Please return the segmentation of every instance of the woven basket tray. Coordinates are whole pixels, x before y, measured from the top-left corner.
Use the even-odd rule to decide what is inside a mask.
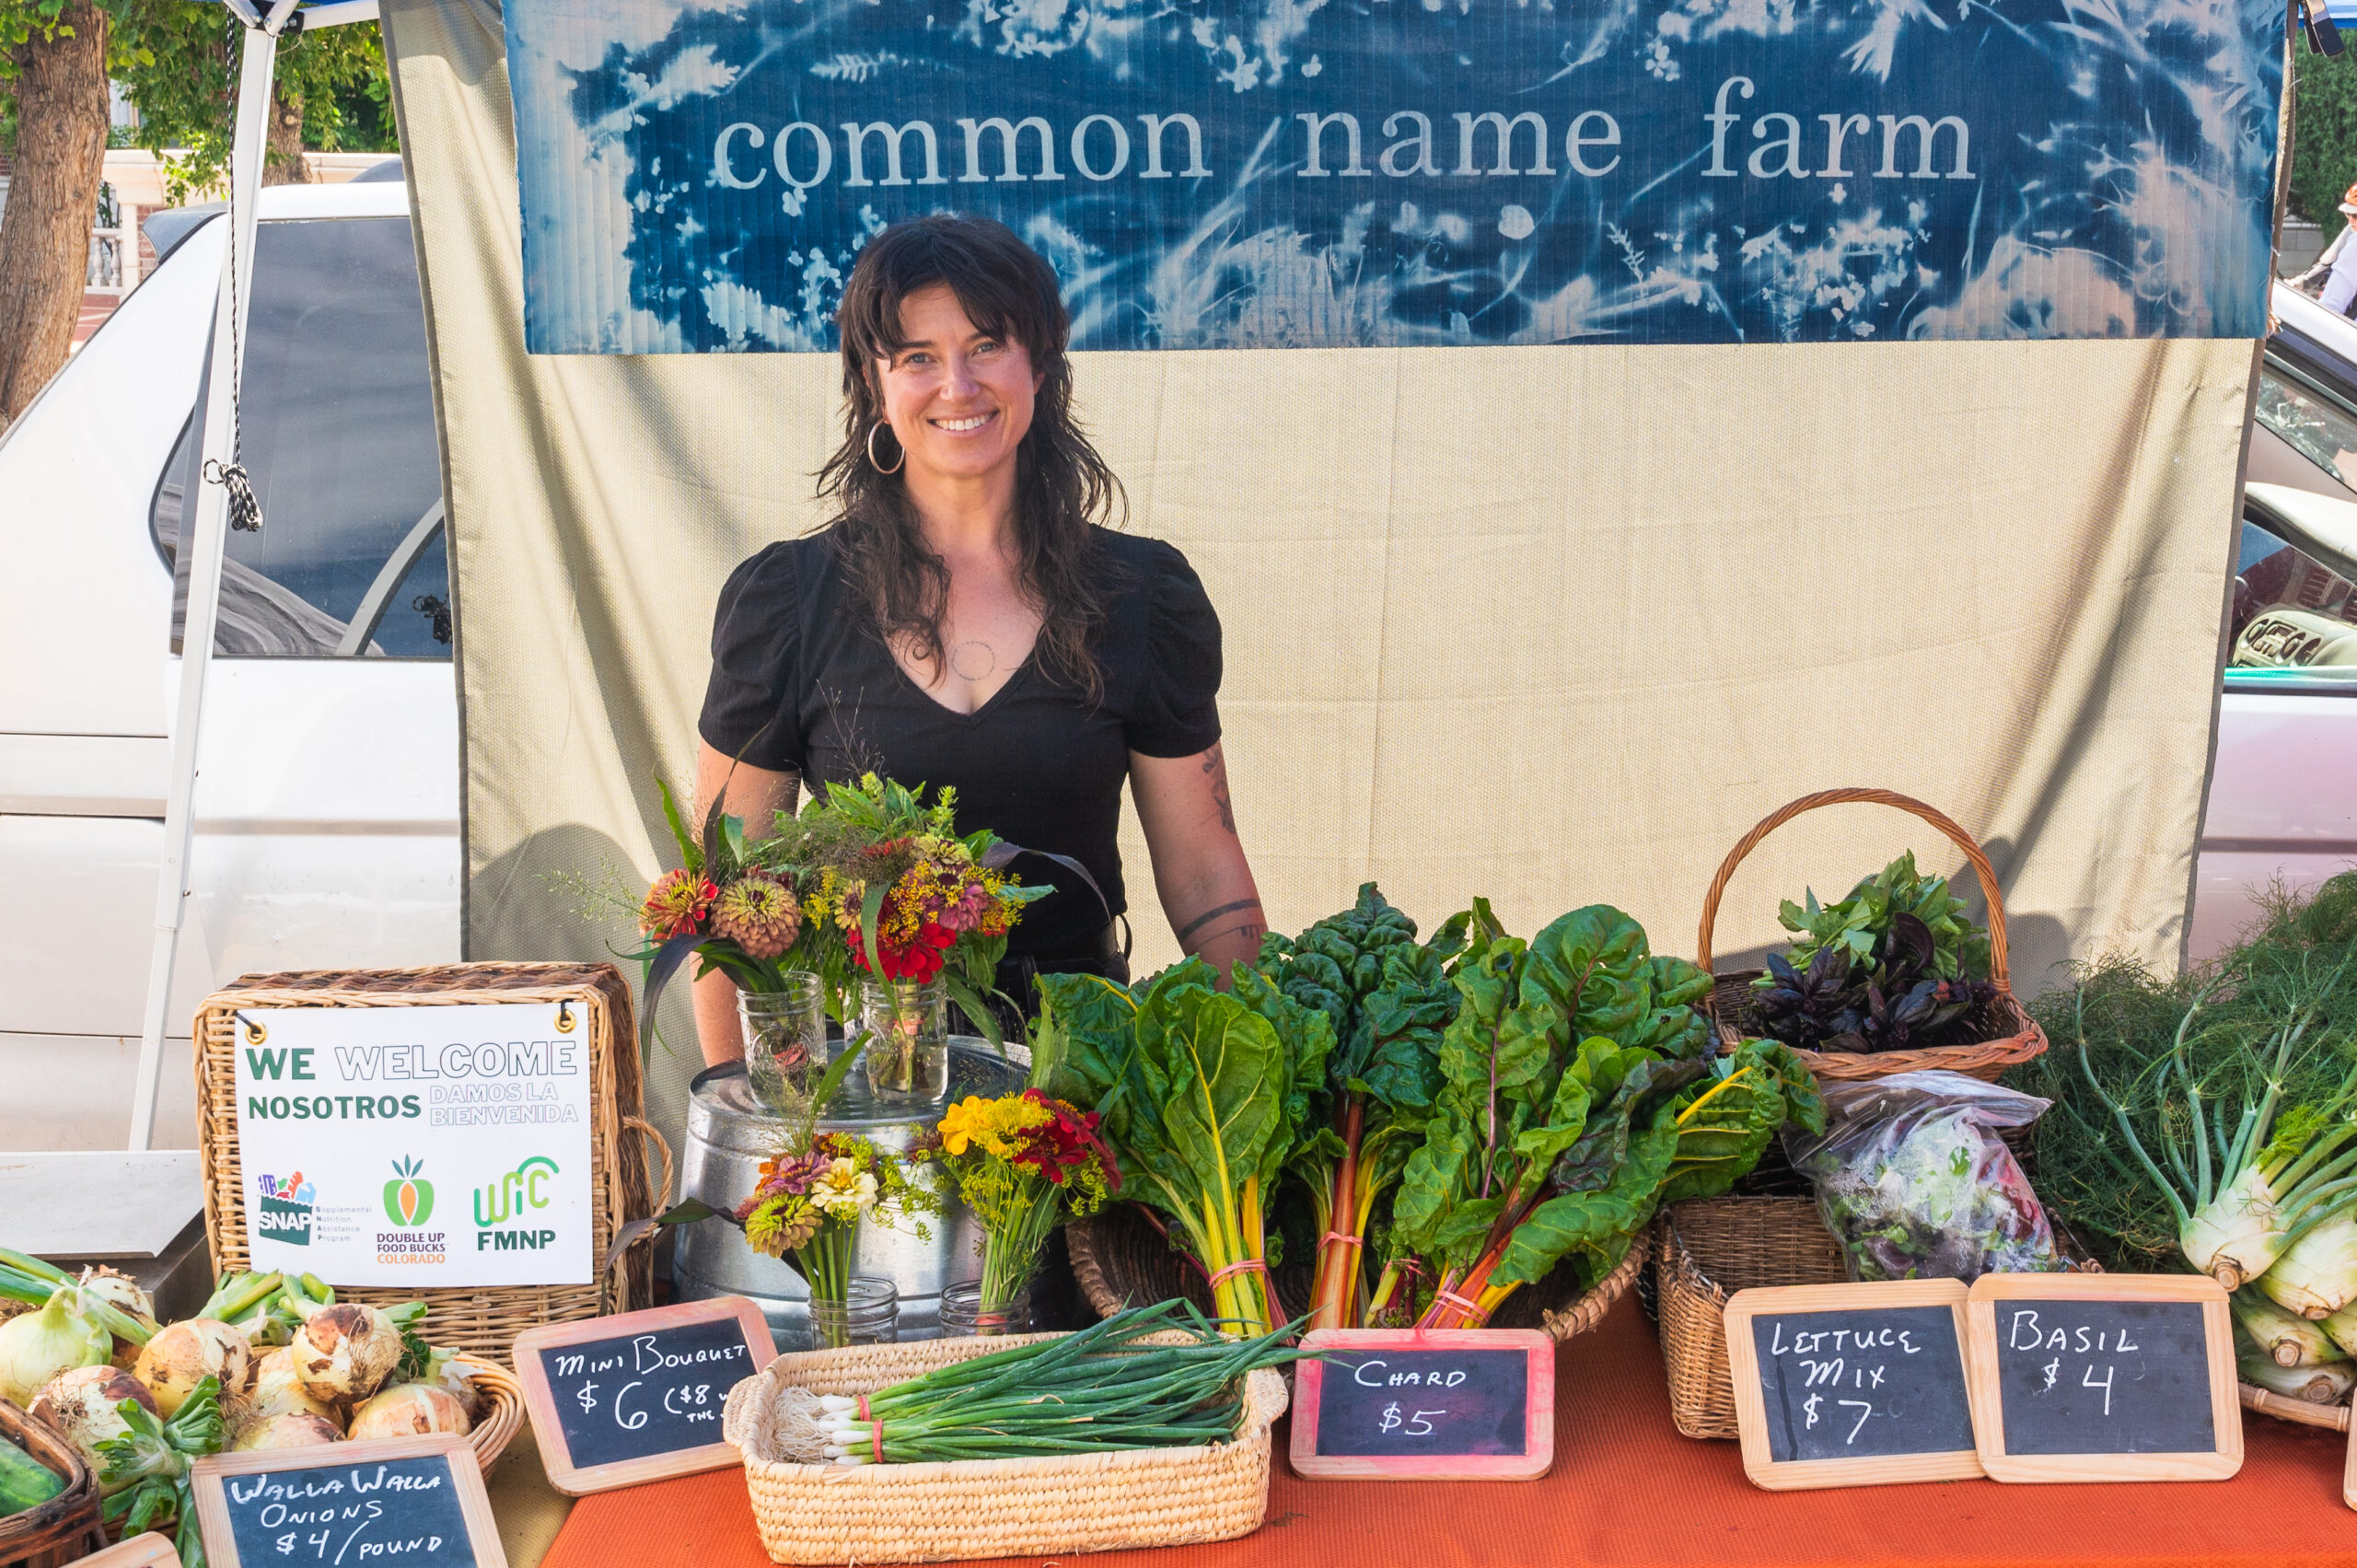
[[[194,1022],[197,1115],[208,1239],[214,1274],[248,1268],[243,1173],[236,1134],[236,1013],[238,1008],[303,1006],[369,1007],[568,1001],[582,1011],[591,1063],[592,1247],[602,1259],[625,1223],[657,1213],[670,1182],[670,1151],[642,1116],[643,1089],[631,992],[611,964],[476,963],[377,971],[311,971],[245,976],[206,999]],[[329,1279],[341,1297],[381,1307],[423,1298],[429,1309],[420,1331],[430,1341],[504,1367],[517,1332],[531,1326],[622,1312],[651,1304],[651,1229],[586,1284],[544,1286],[354,1287]],[[645,1153],[651,1142],[662,1160],[661,1191],[656,1191]]]
[[[1738,1434],[1722,1313],[1732,1293],[1745,1288],[1840,1283],[1847,1278],[1840,1242],[1824,1227],[1813,1198],[1751,1197],[1694,1200],[1674,1205],[1656,1228],[1656,1295],[1659,1330],[1675,1425],[1688,1437],[1734,1439]]]
[[[1092,1307],[1104,1318],[1130,1307],[1186,1298],[1208,1316],[1215,1310],[1203,1273],[1129,1204],[1112,1204],[1094,1215],[1067,1224],[1067,1240],[1074,1273]],[[1642,1239],[1611,1273],[1585,1294],[1577,1290],[1575,1272],[1567,1261],[1542,1281],[1514,1292],[1484,1326],[1491,1328],[1540,1328],[1561,1342],[1595,1328],[1615,1301],[1631,1287],[1646,1258]],[[1280,1313],[1296,1311],[1310,1295],[1311,1271],[1307,1264],[1281,1264],[1274,1272]]]
[[[725,1403],[722,1433],[744,1453],[747,1483],[761,1539],[773,1562],[797,1564],[909,1562],[1072,1553],[1225,1540],[1251,1533],[1266,1517],[1272,1424],[1287,1405],[1284,1384],[1274,1370],[1255,1370],[1247,1380],[1243,1423],[1235,1441],[1207,1446],[1135,1450],[1066,1458],[850,1467],[788,1463],[774,1458],[769,1411],[781,1389],[795,1387],[837,1396],[870,1392],[935,1368],[1054,1335],[950,1340],[780,1355],[761,1373],[735,1386]]]
[[[106,1546],[100,1525],[101,1499],[92,1472],[74,1447],[13,1403],[0,1398],[0,1441],[16,1441],[34,1458],[65,1479],[66,1486],[57,1496],[33,1508],[0,1517],[0,1564],[11,1568],[58,1568]]]
[[[503,1366],[474,1355],[453,1357],[453,1364],[460,1367],[486,1403],[483,1414],[470,1428],[469,1438],[482,1474],[487,1478],[524,1423],[523,1389],[516,1375]]]
[[[1964,852],[1984,893],[1989,917],[1991,979],[1998,993],[1988,1010],[1986,1039],[1977,1043],[1872,1053],[1797,1051],[1819,1079],[1864,1081],[1921,1069],[1946,1069],[1993,1083],[2007,1068],[2034,1058],[2048,1049],[2046,1037],[2012,993],[2009,981],[2007,923],[1995,871],[1976,841],[1945,815],[1911,797],[1881,789],[1844,788],[1805,796],[1767,817],[1739,841],[1721,865],[1708,891],[1701,918],[1695,962],[1706,971],[1711,970],[1713,927],[1724,892],[1737,866],[1767,834],[1794,818],[1823,806],[1848,803],[1881,804],[1910,812],[1938,829]],[[1720,974],[1703,1008],[1718,1028],[1724,1051],[1757,1027],[1749,983],[1765,971],[1756,970]]]

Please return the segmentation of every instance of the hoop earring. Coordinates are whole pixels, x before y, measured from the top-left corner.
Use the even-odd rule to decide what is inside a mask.
[[[875,446],[877,435],[886,427],[886,422],[878,420],[871,428],[865,443],[866,454],[873,468],[881,474],[887,475],[897,474],[905,465],[907,452],[903,447],[900,462],[889,468],[884,467],[876,456]]]

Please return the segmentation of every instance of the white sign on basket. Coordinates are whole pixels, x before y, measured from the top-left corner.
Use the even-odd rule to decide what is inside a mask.
[[[582,1011],[558,1003],[485,1005],[250,1008],[236,1013],[236,1121],[250,1265],[257,1270],[310,1272],[332,1285],[442,1286],[573,1284],[593,1282],[589,1046]]]

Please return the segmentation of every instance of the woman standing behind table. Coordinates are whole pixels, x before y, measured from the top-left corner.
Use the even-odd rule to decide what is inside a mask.
[[[1162,907],[1182,947],[1220,969],[1256,956],[1265,923],[1230,807],[1215,700],[1221,671],[1219,622],[1197,576],[1176,548],[1104,528],[1120,486],[1073,420],[1068,318],[1049,264],[1001,224],[939,214],[893,226],[867,244],[846,285],[839,314],[847,408],[845,442],[819,473],[819,491],[841,513],[816,534],[767,547],[737,568],[719,598],[696,772],[699,801],[720,798],[757,833],[796,803],[799,788],[876,772],[911,785],[956,786],[958,825],[1079,862],[1104,899],[1065,867],[1028,855],[1012,869],[1058,890],[1028,907],[1014,929],[998,988],[1035,1008],[1034,973],[1090,971],[1127,980],[1126,943],[1114,932],[1127,898],[1116,841],[1122,781],[1131,782]],[[716,975],[696,984],[699,1033],[708,1063],[742,1055],[733,983]]]

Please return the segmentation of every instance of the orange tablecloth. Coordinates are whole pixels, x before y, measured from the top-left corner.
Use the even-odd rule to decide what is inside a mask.
[[[2344,1438],[2251,1415],[2246,1418],[2247,1463],[2235,1481],[2205,1483],[2015,1487],[1980,1481],[1785,1493],[1761,1493],[1745,1481],[1736,1444],[1683,1439],[1672,1427],[1659,1350],[1632,1301],[1625,1299],[1597,1331],[1564,1344],[1558,1356],[1558,1445],[1553,1472],[1536,1483],[1306,1482],[1289,1471],[1281,1426],[1267,1526],[1237,1542],[1071,1559],[1097,1568],[1438,1568],[1457,1564],[1496,1568],[1941,1568],[2003,1564],[2293,1568],[2357,1565],[2357,1516],[2340,1500]],[[576,1504],[543,1568],[764,1568],[741,1472],[726,1470],[594,1496]]]

